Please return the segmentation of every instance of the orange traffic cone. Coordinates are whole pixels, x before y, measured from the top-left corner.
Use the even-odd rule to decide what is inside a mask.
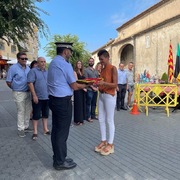
[[[130,113],[130,114],[137,115],[139,114],[137,105],[136,100],[134,100],[133,107]]]

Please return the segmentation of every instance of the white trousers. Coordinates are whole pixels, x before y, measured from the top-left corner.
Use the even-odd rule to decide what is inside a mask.
[[[116,95],[114,96],[107,94],[103,93],[105,94],[100,93],[98,103],[98,116],[100,128],[101,134],[101,140],[103,141],[107,140],[106,135],[106,123],[108,124],[109,136],[108,142],[109,144],[113,144],[115,131],[114,118],[114,114],[116,102]]]
[[[32,109],[31,99],[30,92],[21,92],[13,91],[13,95],[15,103],[16,103],[17,111],[17,122],[18,130],[23,130],[29,127],[30,114]]]

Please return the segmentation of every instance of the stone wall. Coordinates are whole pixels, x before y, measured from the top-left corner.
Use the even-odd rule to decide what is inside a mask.
[[[117,67],[124,56],[122,55],[123,49],[130,45],[133,47],[133,50],[125,53],[126,56],[125,67],[127,67],[128,62],[133,61],[135,64],[134,72],[136,74],[144,72],[145,68],[151,75],[158,75],[160,78],[163,73],[168,71],[168,66],[169,46],[171,41],[173,49],[173,53],[174,65],[176,61],[176,51],[177,43],[180,43],[180,0],[165,0],[158,3],[150,8],[139,15],[135,17],[117,29],[118,33],[118,36],[112,43],[102,47],[106,49],[110,52],[112,64]],[[92,55],[98,63],[97,52],[98,51],[94,51]]]
[[[158,29],[152,31],[136,38],[136,44],[134,48],[136,52],[135,60],[136,68],[136,73],[138,73],[142,72],[146,69],[147,70],[149,70],[150,74],[156,74],[160,76],[165,72],[167,73],[168,67],[169,46],[171,41],[172,46],[173,50],[173,55],[174,65],[176,61],[176,53],[177,43],[180,43],[180,30],[179,32],[180,26],[180,22],[175,22],[169,23],[169,24]]]

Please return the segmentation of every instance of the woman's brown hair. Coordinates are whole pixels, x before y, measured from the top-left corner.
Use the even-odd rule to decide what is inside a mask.
[[[74,71],[77,73],[78,73],[78,69],[77,65],[80,61],[81,63],[81,67],[80,71],[83,76],[84,74],[84,66],[82,61],[80,60],[78,60],[75,65]]]

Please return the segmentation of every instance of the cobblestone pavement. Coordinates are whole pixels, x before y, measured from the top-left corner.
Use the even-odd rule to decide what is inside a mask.
[[[25,138],[20,138],[17,136],[16,117],[16,107],[12,97],[11,91],[6,85],[4,80],[0,80],[0,180],[176,180],[180,179],[180,110],[178,110],[174,113],[171,113],[168,119],[163,109],[150,109],[148,118],[144,113],[136,116],[130,115],[129,111],[115,111],[115,118],[116,129],[115,140],[115,153],[106,157],[94,152],[94,147],[99,143],[100,139],[99,127],[98,120],[91,123],[86,122],[83,126],[72,126],[70,132],[68,143],[68,157],[72,157],[78,165],[75,169],[70,170],[58,171],[54,170],[52,166],[52,151],[50,137],[43,135],[42,124],[39,123],[38,141],[31,140],[32,133],[28,133]],[[51,115],[49,121],[49,126],[51,126]]]

